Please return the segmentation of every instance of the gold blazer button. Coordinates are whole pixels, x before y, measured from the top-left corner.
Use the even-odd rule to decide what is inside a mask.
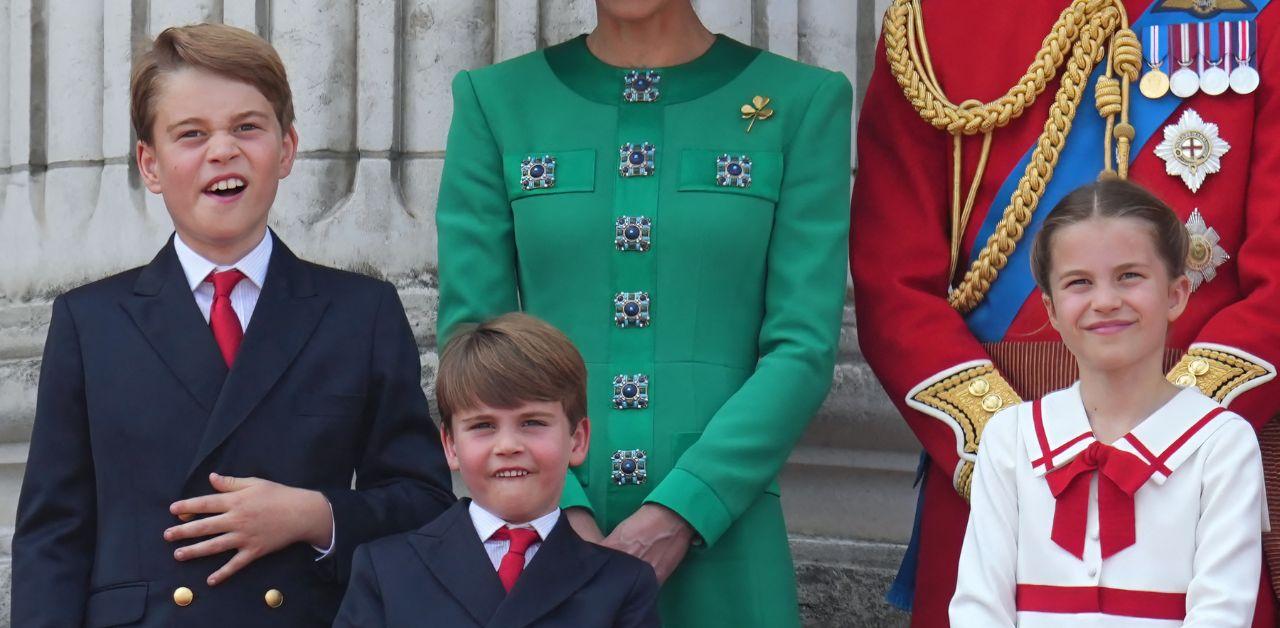
[[[979,378],[971,382],[968,387],[969,394],[975,397],[984,397],[990,390],[990,385],[985,379]]]
[[[181,607],[185,607],[191,604],[194,599],[194,593],[189,587],[179,587],[173,591],[173,600],[175,604]]]
[[[993,413],[1000,410],[1004,405],[1004,401],[997,394],[990,394],[983,399],[981,404],[984,410]]]
[[[267,606],[271,608],[278,608],[284,603],[284,597],[282,592],[276,589],[269,589],[264,596],[264,600]]]

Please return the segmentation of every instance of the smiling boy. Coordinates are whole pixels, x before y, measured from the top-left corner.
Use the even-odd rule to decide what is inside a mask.
[[[609,627],[659,627],[656,604],[658,585],[650,565],[627,554],[582,541],[557,506],[569,466],[583,464],[588,452],[590,423],[586,415],[586,368],[580,355],[563,333],[531,316],[513,312],[456,335],[441,355],[436,391],[442,422],[440,433],[450,467],[458,472],[472,495],[417,532],[385,538],[357,549],[350,585],[334,626],[356,628],[436,626]]]
[[[266,227],[279,182],[290,173],[298,145],[289,86],[280,58],[267,42],[244,30],[204,24],[164,30],[134,68],[131,85],[138,169],[148,190],[162,196],[177,232],[148,265],[71,290],[55,300],[41,371],[36,416],[13,542],[12,620],[15,626],[329,626],[336,611],[355,546],[371,539],[420,526],[453,503],[450,480],[422,390],[418,351],[396,291],[391,284],[301,261]]]

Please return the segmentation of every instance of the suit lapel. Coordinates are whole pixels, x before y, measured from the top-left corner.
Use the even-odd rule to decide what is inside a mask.
[[[120,303],[165,364],[206,412],[212,411],[227,375],[227,369],[208,325],[201,314],[174,250],[171,237],[169,242],[141,272],[135,283],[133,297]]]
[[[277,237],[275,242],[263,287],[235,361],[215,404],[197,453],[191,464],[188,476],[239,426],[272,388],[296,357],[319,322],[328,304],[328,298],[316,294],[309,271]]]
[[[457,599],[479,625],[487,625],[506,595],[468,514],[468,499],[458,502],[420,533],[410,534],[410,543],[434,576],[453,597]]]
[[[528,625],[558,606],[590,580],[605,563],[604,552],[592,551],[592,547],[575,534],[563,512],[549,536],[542,544],[488,624],[488,626],[517,627]]]

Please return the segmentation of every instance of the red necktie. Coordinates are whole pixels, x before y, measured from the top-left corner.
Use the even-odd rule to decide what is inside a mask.
[[[1068,464],[1048,473],[1046,479],[1056,502],[1051,537],[1054,542],[1077,557],[1083,560],[1090,488],[1090,478],[1096,470],[1099,474],[1099,494],[1098,498],[1101,556],[1105,559],[1134,544],[1136,540],[1136,528],[1134,494],[1152,475],[1155,469],[1132,454],[1095,441]]]
[[[525,564],[525,555],[529,547],[540,539],[537,531],[529,528],[510,528],[504,527],[497,530],[490,539],[509,541],[509,547],[502,559],[498,568],[498,575],[506,591],[510,592],[524,568]]]
[[[233,363],[243,336],[241,324],[231,304],[230,295],[233,289],[246,276],[238,270],[232,269],[227,271],[211,273],[206,280],[214,285],[214,296],[211,307],[209,322],[216,342],[229,369]]]

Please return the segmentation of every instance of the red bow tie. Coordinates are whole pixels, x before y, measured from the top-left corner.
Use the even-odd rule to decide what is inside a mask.
[[[1102,557],[1106,558],[1136,543],[1136,533],[1134,495],[1154,472],[1154,468],[1132,454],[1095,441],[1068,464],[1046,474],[1046,479],[1056,502],[1051,538],[1057,544],[1078,558],[1083,559],[1086,531],[1090,479],[1094,471],[1099,471],[1099,493],[1098,502],[1101,550]]]

